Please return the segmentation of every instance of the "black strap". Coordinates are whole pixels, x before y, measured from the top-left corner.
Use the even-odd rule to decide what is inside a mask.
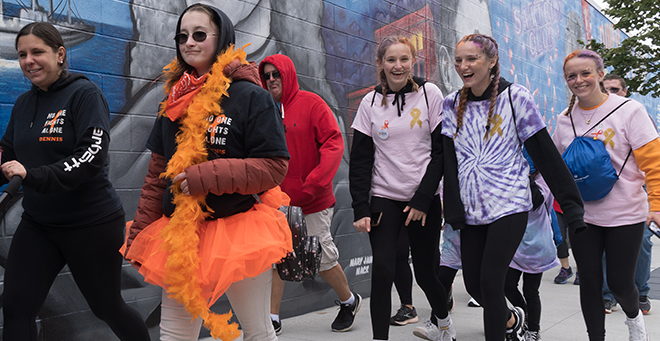
[[[628,153],[626,158],[619,172],[619,174],[617,174],[617,178],[619,177],[623,170],[632,152],[632,148],[631,148]]]
[[[427,94],[425,88],[425,84],[422,85],[422,86],[424,93],[426,103],[427,107],[428,110],[430,108],[429,105]]]
[[[372,108],[375,101],[376,91],[374,91],[374,95],[373,95],[371,103],[371,106]]]
[[[604,117],[585,132],[580,136],[584,136],[583,137],[592,130],[592,129],[600,124],[622,106],[627,103],[630,102],[630,98],[622,103],[614,109]],[[572,109],[569,115],[574,133],[574,136],[577,137],[577,135],[575,129],[574,122],[572,118]]]

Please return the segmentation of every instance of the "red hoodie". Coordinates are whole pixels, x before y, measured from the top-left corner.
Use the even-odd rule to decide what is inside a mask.
[[[265,58],[259,65],[259,71],[262,86],[267,89],[263,75],[265,63],[272,64],[280,72],[282,86],[281,109],[283,113],[287,145],[291,157],[287,174],[281,185],[282,190],[290,196],[292,205],[303,207],[303,214],[311,214],[332,207],[335,203],[333,191],[333,179],[339,167],[344,151],[344,142],[336,118],[331,110],[321,97],[314,93],[300,90],[294,65],[291,59],[285,55],[277,54]]]

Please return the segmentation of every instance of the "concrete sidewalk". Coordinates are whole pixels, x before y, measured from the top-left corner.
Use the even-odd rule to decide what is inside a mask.
[[[541,333],[543,340],[580,341],[587,340],[586,327],[581,312],[579,301],[579,286],[573,285],[574,276],[564,285],[553,284],[553,280],[559,268],[548,270],[544,275],[540,290],[543,307],[541,322]],[[338,306],[282,320],[283,332],[279,337],[279,341],[317,341],[372,340],[371,326],[369,308],[370,298],[365,298],[356,319],[355,325],[350,331],[342,333],[331,332],[330,325],[338,312]],[[464,341],[484,340],[482,312],[481,308],[468,307],[467,303],[470,298],[465,289],[460,270],[455,281],[454,294],[455,308],[451,314],[457,333],[457,340]],[[430,307],[422,291],[418,286],[413,286],[413,300],[421,322],[404,326],[390,327],[389,340],[422,340],[412,335],[413,328],[422,323],[422,319],[430,317]],[[628,340],[628,332],[623,311],[620,309],[606,316],[606,339],[612,341]],[[644,317],[651,340],[660,340],[660,297],[650,296],[654,311]],[[653,237],[654,244],[652,268],[654,277],[660,277],[660,239]],[[397,310],[399,301],[397,293],[392,292],[392,314]],[[652,283],[652,293],[660,289],[660,283]],[[202,341],[211,341],[213,338],[206,338]],[[576,263],[571,258],[571,266]]]

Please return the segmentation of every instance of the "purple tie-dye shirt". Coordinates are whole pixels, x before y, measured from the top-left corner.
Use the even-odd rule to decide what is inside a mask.
[[[454,141],[458,165],[458,175],[460,194],[465,210],[466,225],[482,225],[489,224],[504,216],[531,210],[532,206],[528,177],[529,167],[522,154],[522,142],[544,128],[545,124],[538,111],[535,101],[527,89],[517,84],[511,84],[511,92],[507,89],[498,96],[488,139],[484,139],[486,123],[490,100],[476,101],[468,101],[463,116],[463,125]],[[459,93],[455,92],[446,97],[443,108],[442,134],[453,138],[456,128],[456,116],[455,109],[460,99],[453,100]],[[516,123],[514,127],[509,94],[513,102]]]

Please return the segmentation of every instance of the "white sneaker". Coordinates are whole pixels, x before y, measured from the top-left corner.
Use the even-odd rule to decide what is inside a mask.
[[[441,327],[439,328],[440,334],[439,338],[436,340],[441,341],[456,341],[456,332],[452,322],[450,318],[449,323],[449,325],[445,327]]]
[[[637,316],[631,319],[627,317],[625,323],[628,327],[629,331],[629,341],[649,341],[649,337],[646,329],[642,311],[640,310]]]
[[[441,332],[435,324],[429,320],[424,320],[424,322],[421,326],[417,326],[414,330],[413,335],[426,340],[435,341],[445,340],[440,338],[441,336]],[[453,331],[453,326],[452,329]]]

